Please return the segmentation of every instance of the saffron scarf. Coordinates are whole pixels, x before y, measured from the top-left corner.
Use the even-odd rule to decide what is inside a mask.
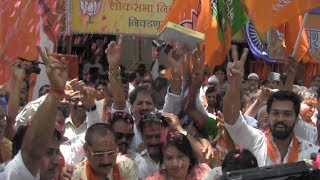
[[[93,171],[92,171],[88,158],[85,163],[86,172],[87,180],[96,180],[97,178],[97,177]],[[113,180],[121,180],[120,176],[120,172],[118,164],[115,163],[113,167]]]
[[[277,162],[277,160],[279,157],[279,155],[277,149],[271,141],[271,134],[269,130],[266,132],[267,142],[267,154],[272,161]],[[294,133],[293,132],[292,138],[293,144],[288,156],[288,163],[295,162],[297,162],[298,158],[299,144],[298,140]]]

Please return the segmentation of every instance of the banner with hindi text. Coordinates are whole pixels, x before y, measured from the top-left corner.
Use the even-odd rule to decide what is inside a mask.
[[[72,25],[71,29],[73,33],[117,34],[132,34],[152,36],[157,36],[157,28],[159,27],[170,8],[173,0],[156,0],[158,1],[142,0],[137,1],[131,0],[94,0],[96,1],[88,0],[72,0],[71,11],[71,17]]]

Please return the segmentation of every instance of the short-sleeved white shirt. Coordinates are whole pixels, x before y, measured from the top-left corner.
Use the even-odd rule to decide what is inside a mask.
[[[234,125],[230,125],[225,122],[225,126],[235,144],[241,148],[250,150],[257,159],[259,167],[266,166],[280,164],[276,162],[281,162],[280,158],[275,162],[270,159],[267,154],[267,140],[266,136],[263,132],[248,125],[245,121],[242,115],[240,114],[237,121]],[[305,159],[310,159],[311,153],[318,153],[319,147],[309,142],[297,137],[299,144],[299,150],[298,161]],[[291,151],[292,145],[292,140],[289,146],[288,152],[283,161],[283,163],[288,163],[288,155]],[[273,141],[271,136],[272,143]],[[278,154],[280,154],[279,152],[278,150]]]
[[[0,175],[0,179],[3,180],[39,180],[40,178],[40,172],[38,172],[36,176],[33,176],[27,168],[22,158],[21,152],[20,150],[16,156],[15,156],[13,160],[11,160],[5,168],[4,173],[3,171]]]

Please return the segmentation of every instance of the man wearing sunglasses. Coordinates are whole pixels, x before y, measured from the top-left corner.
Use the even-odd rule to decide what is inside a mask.
[[[116,140],[116,136],[112,129],[107,125],[103,123],[97,123],[88,128],[86,132],[84,149],[86,154],[87,159],[77,167],[73,174],[72,179],[89,179],[87,180],[96,179],[111,179],[115,180],[119,179],[134,180],[138,179],[137,175],[136,168],[132,160],[131,160],[125,156],[118,154],[119,150]]]
[[[134,123],[133,119],[129,113],[119,111],[114,113],[113,114],[110,122],[110,126],[115,133],[116,139],[116,141],[118,145],[119,151],[120,153],[128,155],[129,157],[133,157],[132,156],[133,151],[129,149],[129,147],[132,141],[134,135],[134,131],[133,129]]]
[[[167,125],[163,123],[167,121],[161,121],[161,113],[159,112],[149,112],[144,115],[141,122],[140,121],[139,128],[143,139],[144,145],[146,149],[140,153],[136,153],[135,156],[135,163],[137,167],[139,174],[139,179],[143,179],[162,169],[162,155],[161,130],[161,126],[165,127]]]

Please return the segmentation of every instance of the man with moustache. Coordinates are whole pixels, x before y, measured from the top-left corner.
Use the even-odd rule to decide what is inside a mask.
[[[131,180],[137,180],[136,168],[132,160],[123,155],[118,154],[119,150],[116,142],[116,138],[114,133],[112,129],[107,125],[103,123],[97,123],[88,128],[86,132],[84,149],[86,154],[87,159],[83,162],[78,165],[75,170],[73,174],[72,179],[79,180],[79,179],[86,180],[101,179],[118,180],[122,179]]]
[[[317,119],[312,116],[317,112],[316,108],[318,100],[318,96],[317,93],[312,90],[308,89],[307,89],[300,91],[298,94],[300,98],[301,102],[300,109],[300,113],[294,129],[294,131],[296,135],[305,140],[314,143],[318,145],[318,137],[317,139],[318,132],[316,124],[317,123]]]
[[[261,92],[261,90],[259,88],[259,76],[255,73],[250,73],[248,76],[249,92],[249,96],[252,103],[257,97],[258,97]]]
[[[118,143],[119,152],[124,155],[129,155],[127,156],[132,157],[134,152],[133,150],[129,149],[129,147],[132,141],[134,134],[133,128],[134,124],[133,117],[132,119],[131,115],[125,112],[118,111],[114,113],[113,114],[110,122],[110,126],[115,133],[116,139],[117,145]]]
[[[221,97],[219,96],[217,88],[213,87],[210,87],[206,90],[205,95],[208,103],[208,107],[206,108],[207,112],[212,114],[216,114],[217,111],[220,110],[220,101]]]
[[[66,120],[65,134],[64,135],[66,138],[71,139],[80,134],[85,132],[87,128],[86,115],[86,111],[82,102],[80,92],[71,97],[71,99],[69,99],[69,105],[70,115]]]
[[[149,112],[151,113],[146,113],[143,117],[139,127],[140,131],[142,134],[144,145],[147,148],[141,152],[136,153],[135,158],[134,160],[138,170],[139,175],[139,179],[145,179],[149,176],[163,168],[162,161],[162,153],[161,148],[162,150],[161,135],[161,121],[160,119],[161,115],[159,112],[153,113],[155,112]]]
[[[317,109],[316,111],[318,100],[318,96],[316,92],[312,90],[308,89],[306,89],[301,91],[297,94],[300,96],[301,100],[300,116],[302,120],[310,124],[315,127],[316,127],[316,123],[317,119],[311,117],[316,113]]]
[[[225,126],[235,144],[241,145],[242,148],[250,150],[257,158],[259,166],[263,166],[279,164],[290,162],[294,162],[310,158],[311,153],[318,152],[319,147],[296,136],[293,130],[299,114],[301,102],[298,95],[290,91],[280,91],[276,92],[269,97],[267,103],[268,123],[271,130],[265,133],[246,124],[244,118],[240,112],[240,93],[241,81],[243,77],[245,60],[247,59],[248,50],[246,47],[239,61],[237,47],[232,45],[232,52],[233,62],[228,64],[228,73],[229,87],[224,98],[223,109],[225,121]]]

